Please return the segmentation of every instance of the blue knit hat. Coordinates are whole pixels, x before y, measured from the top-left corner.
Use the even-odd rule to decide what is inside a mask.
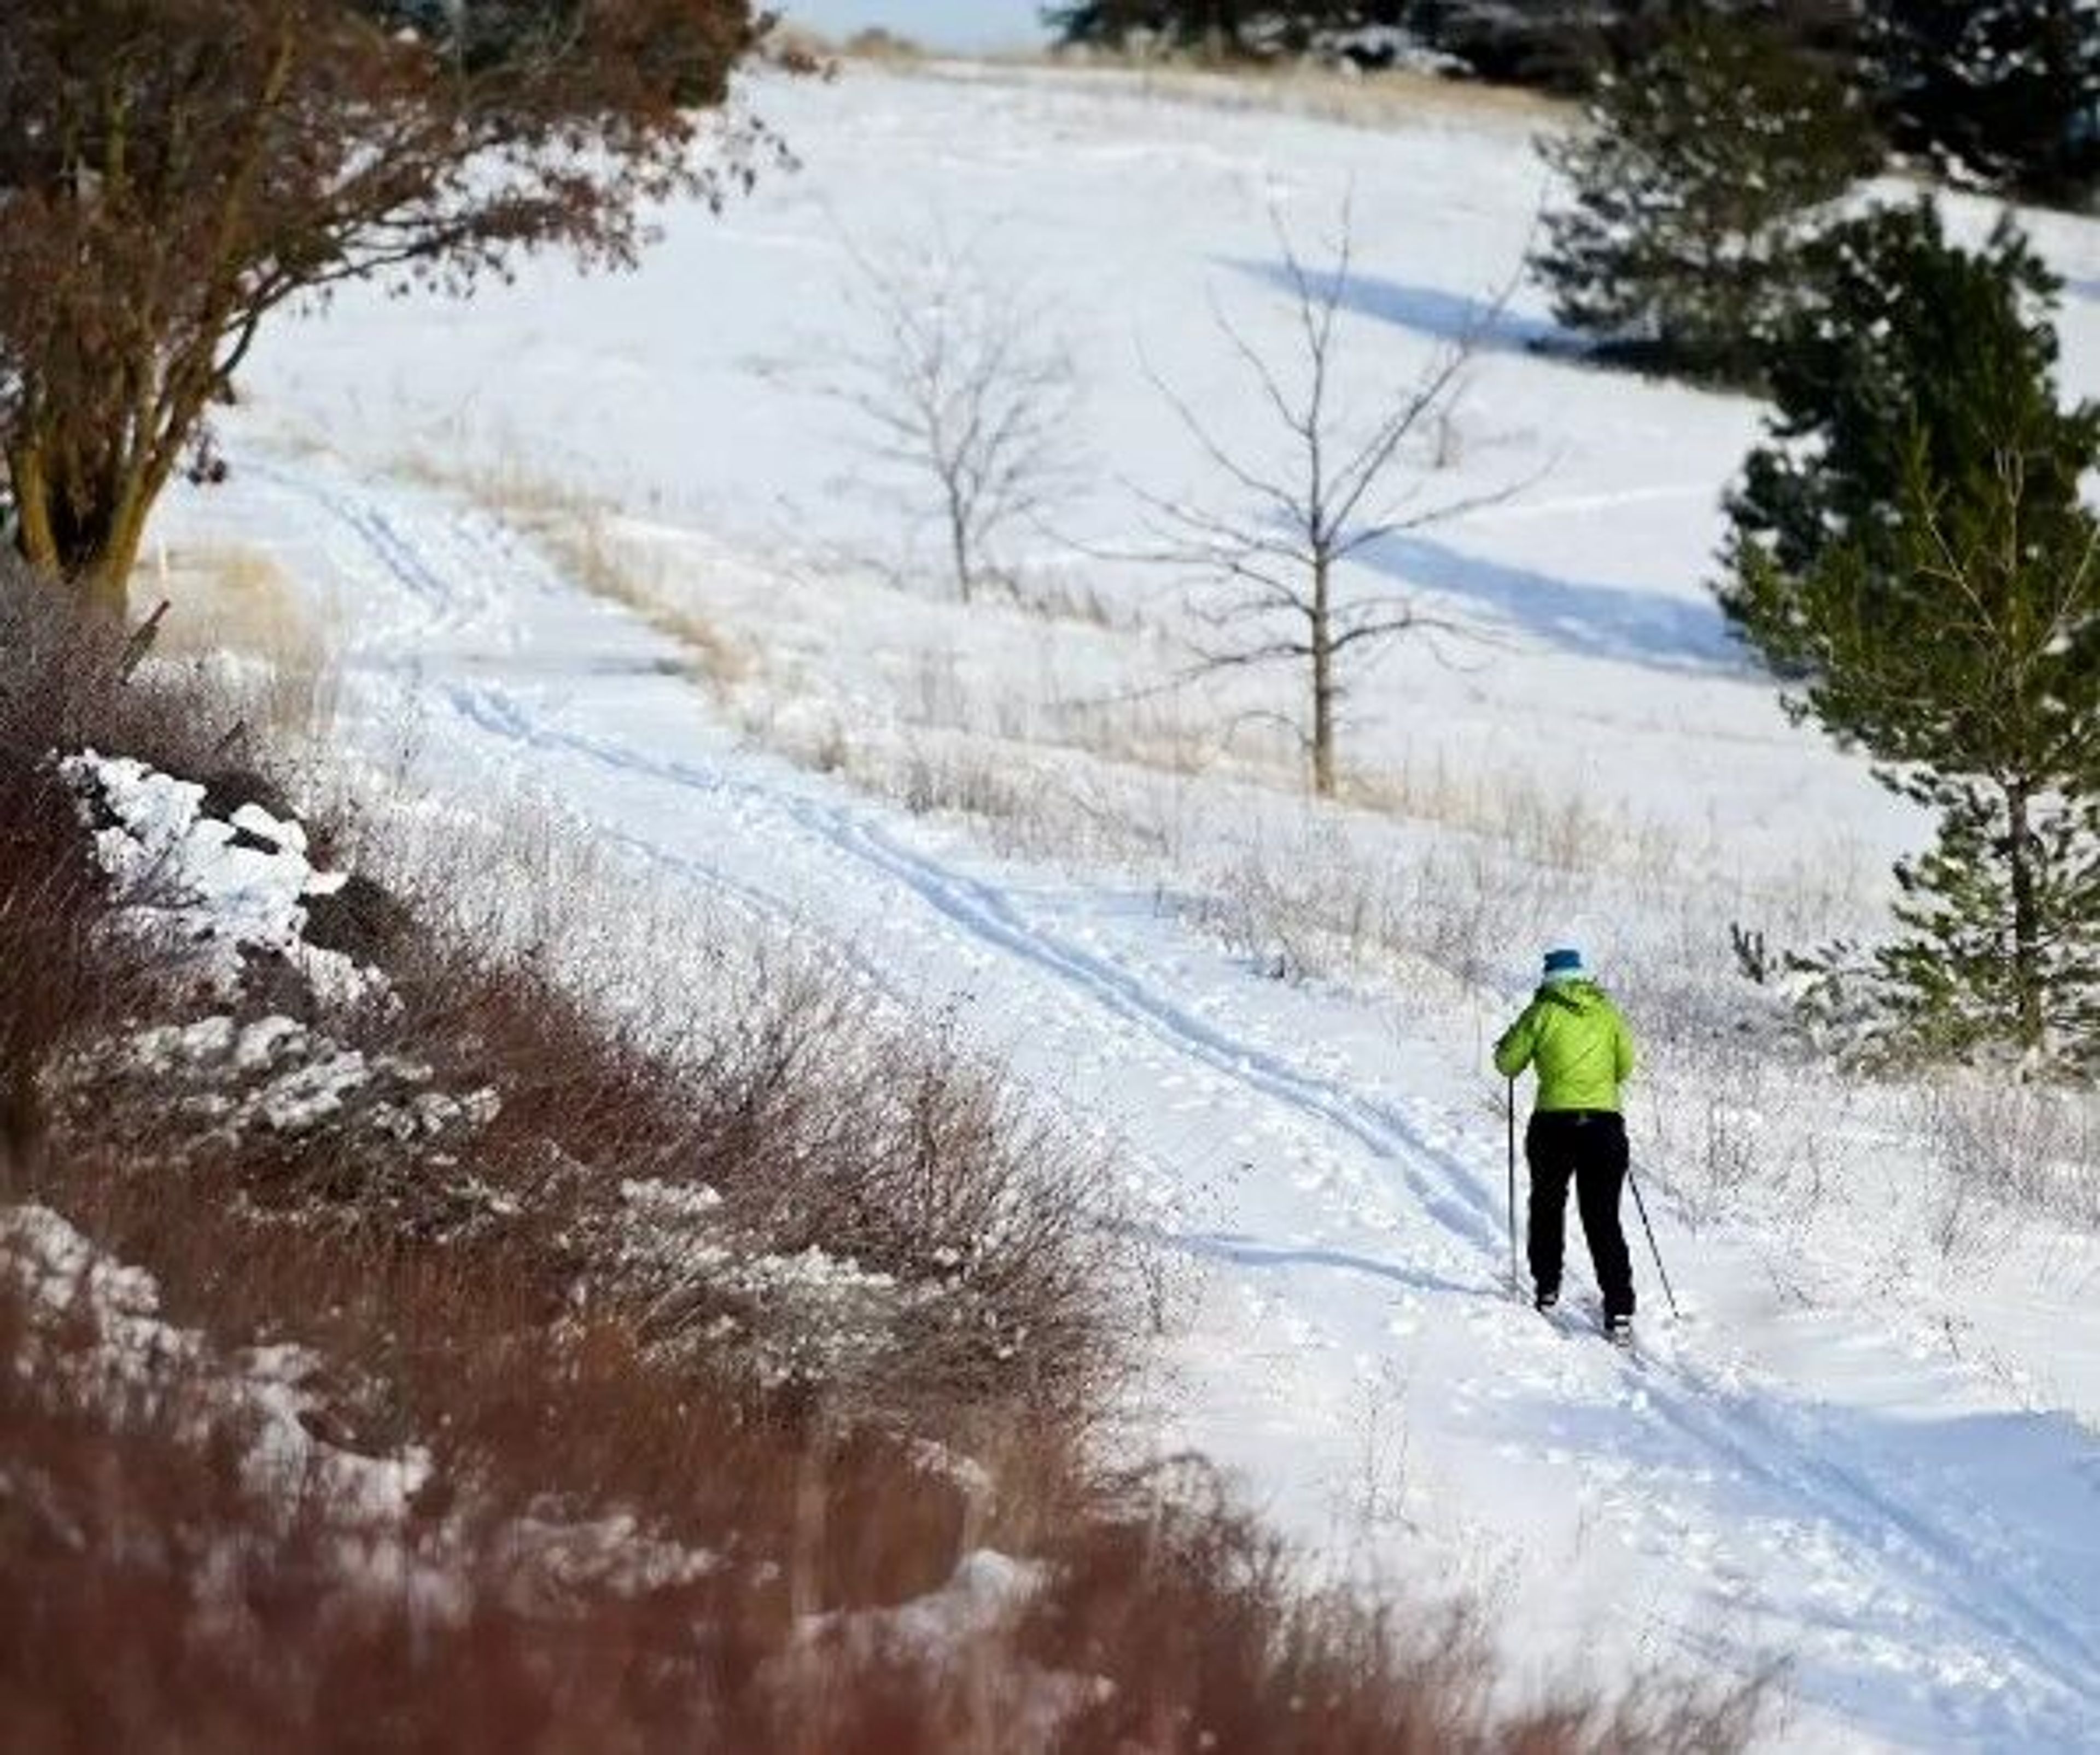
[[[1550,949],[1544,956],[1544,974],[1549,977],[1559,975],[1578,975],[1583,972],[1583,959],[1580,950],[1571,947]]]

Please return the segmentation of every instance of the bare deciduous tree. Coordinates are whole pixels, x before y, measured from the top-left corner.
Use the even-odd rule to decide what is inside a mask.
[[[1216,643],[1199,652],[1198,673],[1275,664],[1302,666],[1308,689],[1306,719],[1299,724],[1315,793],[1329,797],[1335,792],[1337,734],[1348,667],[1396,637],[1448,627],[1393,590],[1339,591],[1342,569],[1387,538],[1512,497],[1515,487],[1426,503],[1419,479],[1400,482],[1414,439],[1425,442],[1431,470],[1451,451],[1451,417],[1480,337],[1501,310],[1499,299],[1481,306],[1476,320],[1443,348],[1414,382],[1383,396],[1383,411],[1367,421],[1352,418],[1341,391],[1341,324],[1352,289],[1353,223],[1345,206],[1332,271],[1317,275],[1308,269],[1280,218],[1275,227],[1297,322],[1291,360],[1282,363],[1258,348],[1239,326],[1214,306],[1213,318],[1284,440],[1282,462],[1252,462],[1156,372],[1152,380],[1231,497],[1227,505],[1140,492],[1150,514],[1154,545],[1128,558],[1196,573],[1207,587],[1194,611]]]
[[[224,399],[267,314],[295,298],[373,276],[461,289],[527,249],[554,245],[606,264],[633,260],[648,201],[747,180],[764,133],[746,118],[726,128],[720,153],[696,151],[703,112],[725,105],[730,72],[761,40],[748,0],[7,0],[0,29],[0,434],[20,550],[117,610],[153,500],[196,442],[210,406]]]
[[[1071,433],[1079,401],[1076,372],[1051,311],[1023,287],[991,268],[977,246],[958,244],[941,230],[920,245],[877,255],[849,246],[856,276],[850,295],[872,329],[871,338],[845,357],[845,373],[836,393],[865,419],[875,455],[924,479],[937,502],[952,580],[965,603],[982,586],[1008,581],[995,549],[1003,533],[1037,515],[1070,474]]]

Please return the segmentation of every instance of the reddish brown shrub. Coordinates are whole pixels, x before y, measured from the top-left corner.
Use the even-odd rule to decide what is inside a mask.
[[[1,1721],[10,1745],[42,1750],[695,1750],[788,1755],[1134,1755],[1134,1752],[1728,1749],[1745,1740],[1760,1691],[1716,1700],[1660,1685],[1498,1717],[1489,1648],[1463,1616],[1422,1619],[1300,1584],[1286,1554],[1193,1469],[1136,1482],[1098,1480],[1086,1444],[1118,1359],[1117,1258],[1085,1206],[1093,1171],[949,1043],[869,1032],[823,987],[754,994],[731,1030],[603,1014],[536,959],[449,939],[416,909],[390,915],[384,939],[400,1003],[319,1021],[360,1050],[426,1065],[439,1089],[495,1088],[502,1108],[489,1124],[389,1154],[353,1124],[252,1135],[197,1122],[143,1079],[74,1076],[112,1041],[166,1012],[152,951],[109,934],[106,889],[85,858],[75,804],[44,759],[54,746],[89,742],[257,789],[198,730],[223,721],[224,703],[166,680],[123,684],[108,643],[0,589],[0,1075],[10,1149],[0,1198],[39,1197],[158,1278],[169,1315],[200,1338],[121,1374],[68,1368],[101,1343],[95,1309],[31,1311],[0,1254]],[[812,1246],[931,1292],[849,1387],[756,1382],[716,1321],[765,1317],[765,1300],[635,1277],[629,1182],[718,1191],[707,1235],[779,1258]],[[298,1343],[296,1393],[318,1458],[422,1452],[429,1471],[412,1501],[374,1520],[329,1489],[328,1470],[258,1478],[242,1348]],[[948,1589],[964,1558],[987,1543],[1037,1558],[1032,1591],[1002,1605]],[[943,1310],[990,1313],[961,1341]]]

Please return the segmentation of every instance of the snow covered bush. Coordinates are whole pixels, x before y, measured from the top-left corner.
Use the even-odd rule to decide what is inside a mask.
[[[712,1359],[771,1389],[862,1407],[960,1409],[1010,1401],[1071,1410],[1092,1404],[1123,1368],[1132,1246],[1118,1236],[1101,1156],[1042,1123],[1002,1077],[938,1034],[921,1035],[858,1020],[852,994],[806,977],[739,997],[735,1016],[682,1054],[629,1066],[642,1081],[622,1127],[618,1204],[592,1203],[590,1292],[633,1312],[650,1347],[670,1356]],[[606,1173],[615,1165],[580,1140],[572,1148]]]
[[[615,1247],[620,1293],[640,1301],[642,1331],[651,1347],[674,1356],[698,1352],[751,1378],[768,1391],[801,1391],[875,1402],[884,1391],[883,1375],[902,1344],[902,1326],[913,1309],[941,1296],[938,1285],[911,1285],[812,1245],[795,1255],[776,1255],[723,1228],[720,1197],[712,1190],[652,1182],[624,1183]]]
[[[162,1022],[118,1021],[49,1056],[38,1078],[40,1108],[83,1149],[100,1149],[150,1114],[156,1118],[160,1170],[270,1166],[269,1204],[302,1202],[311,1218],[316,1189],[329,1191],[319,1206],[386,1211],[396,1225],[447,1237],[463,1236],[501,1210],[503,1199],[460,1167],[463,1145],[499,1112],[500,1100],[485,1087],[454,1093],[434,1087],[432,1068],[406,1054],[355,1047],[321,1025],[325,1017],[385,1005],[390,997],[380,971],[308,941],[309,910],[342,893],[347,875],[314,868],[302,825],[247,801],[218,816],[205,807],[206,787],[173,778],[139,761],[85,752],[57,760],[55,771],[73,795],[107,889],[108,914],[99,931],[134,946],[151,970]],[[281,1003],[303,1016],[267,1008]]]
[[[399,1228],[451,1241],[467,1238],[515,1210],[515,1203],[461,1166],[470,1144],[501,1109],[498,1097],[488,1087],[457,1094],[433,1087],[431,1068],[395,1054],[364,1052],[278,1013],[246,1021],[216,1012],[189,1023],[158,1025],[93,1043],[55,1060],[43,1079],[49,1110],[82,1146],[152,1113],[161,1118],[157,1170],[223,1174],[236,1166],[267,1166],[266,1204],[312,1221],[330,1215],[362,1222],[384,1210]]]
[[[429,1474],[429,1457],[413,1449],[394,1457],[366,1457],[319,1442],[301,1422],[310,1400],[300,1385],[314,1365],[298,1347],[258,1348],[236,1360],[214,1359],[200,1334],[168,1324],[161,1313],[159,1289],[150,1274],[109,1259],[64,1218],[44,1207],[0,1206],[0,1299],[13,1303],[15,1361],[42,1380],[44,1392],[67,1395],[120,1423],[148,1409],[176,1435],[237,1445],[240,1476],[251,1489],[288,1502],[315,1490],[345,1519],[378,1534],[404,1516],[409,1499]]]

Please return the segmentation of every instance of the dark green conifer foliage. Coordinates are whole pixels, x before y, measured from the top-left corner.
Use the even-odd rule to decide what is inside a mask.
[[[1895,142],[1994,187],[2053,200],[2088,199],[2100,183],[2100,0],[1870,0],[1866,29],[1868,77],[1886,109]]]
[[[1427,44],[1455,55],[1487,77],[1573,93],[1588,90],[1605,61],[1608,33],[1626,15],[1643,11],[1645,0],[1410,0],[1399,9],[1401,20]]]
[[[1140,33],[1171,34],[1178,8],[1174,0],[1069,0],[1069,3],[1045,6],[1041,15],[1046,25],[1057,32],[1061,41],[1070,45],[1104,47],[1121,47],[1131,36]]]
[[[2058,404],[2050,276],[2008,224],[1979,253],[1951,246],[1929,205],[1840,225],[1810,255],[1820,297],[1789,323],[1768,373],[1778,406],[1769,444],[1754,454],[1731,509],[1735,528],[1721,602],[1739,630],[1788,681],[1789,709],[1872,756],[1884,782],[1939,813],[1939,836],[1930,852],[1898,866],[1901,939],[1878,951],[1864,972],[1885,1048],[1963,1056],[2002,1046],[2037,1068],[2089,1067],[2100,1056],[2100,525],[2081,500],[2080,478],[2100,463],[2100,408]]]
[[[1585,131],[1542,143],[1542,153],[1571,183],[1573,204],[1547,217],[1546,244],[1533,261],[1564,323],[1598,337],[1605,353],[1703,377],[1741,382],[1754,379],[1774,333],[1796,298],[1798,256],[1813,210],[1842,193],[1871,161],[1870,140],[1860,106],[1841,78],[1765,26],[1696,11],[1680,18],[1653,53],[1604,77],[1590,104]]]
[[[1775,404],[1769,445],[1753,453],[1730,508],[1737,531],[1769,545],[1786,571],[1800,573],[1842,535],[1864,540],[1887,520],[1905,485],[1912,426],[1924,434],[1934,475],[1957,474],[1984,450],[1976,391],[1979,381],[2046,387],[2056,368],[2058,346],[2049,315],[2060,284],[2015,227],[2001,223],[1978,252],[1951,246],[1935,205],[1924,201],[1911,207],[1882,209],[1830,227],[1804,248],[1797,263],[1810,301],[1785,324],[1762,368]],[[1800,442],[1813,441],[1815,464],[1803,462]]]
[[[1065,0],[1043,8],[1043,20],[1068,45],[1119,47],[1140,33],[1177,48],[1207,51],[1229,58],[1253,58],[1303,53],[1322,29],[1343,29],[1377,20],[1382,8],[1373,0],[1286,0],[1286,3],[1264,3],[1264,0]]]

